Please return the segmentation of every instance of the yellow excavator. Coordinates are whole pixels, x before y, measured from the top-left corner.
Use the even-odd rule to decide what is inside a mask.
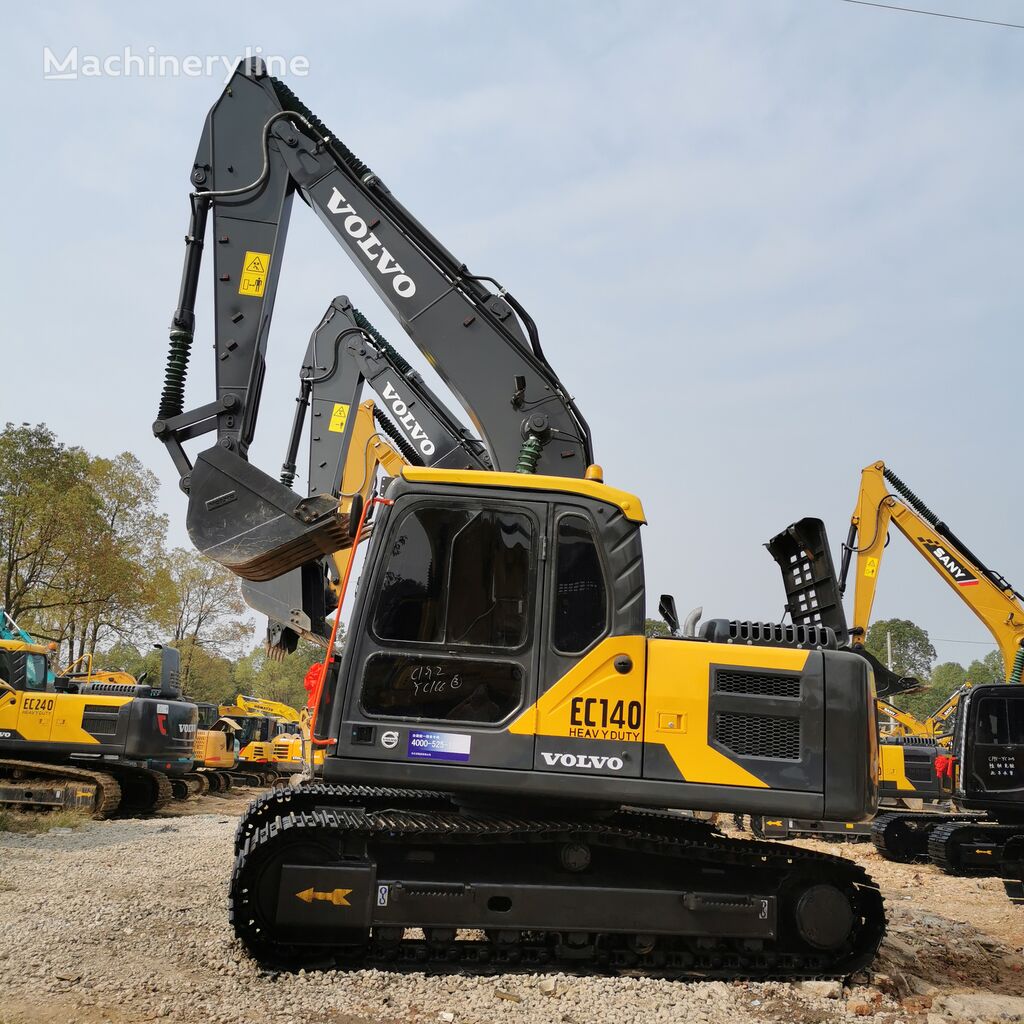
[[[1000,684],[973,685],[968,682],[955,691],[923,722],[883,700],[878,701],[879,718],[892,726],[883,729],[881,752],[881,794],[885,804],[901,803],[909,810],[881,815],[871,826],[871,838],[885,857],[903,862],[927,857],[950,873],[1023,875],[1024,867],[1024,773],[1024,731],[1014,724],[1024,719],[1024,689]],[[987,628],[1003,657],[1008,683],[1019,683],[1024,665],[1024,599],[1004,576],[987,566],[883,461],[864,468],[837,581],[821,520],[802,520],[768,543],[786,582],[787,606],[796,621],[830,625],[854,650],[872,661],[882,692],[898,692],[919,684],[914,679],[897,679],[863,649],[892,525]],[[851,570],[855,572],[852,624],[848,628],[841,604]],[[942,805],[935,813],[921,811],[925,804]],[[968,813],[948,813],[954,807]]]
[[[191,210],[183,272],[155,435],[166,447],[189,499],[186,523],[193,545],[246,581],[250,606],[271,614],[274,645],[305,634],[327,645],[311,741],[325,752],[322,780],[252,805],[232,877],[230,901],[234,932],[252,955],[265,963],[434,966],[462,972],[509,966],[630,971],[673,977],[792,978],[848,975],[871,962],[886,926],[881,893],[862,867],[843,857],[729,837],[678,810],[870,817],[877,801],[877,743],[872,666],[839,649],[832,631],[718,619],[684,628],[668,594],[659,602],[672,636],[646,638],[642,501],[604,481],[586,420],[545,356],[536,324],[520,301],[492,277],[471,273],[301,101],[257,60],[241,63],[207,119],[190,175]],[[296,192],[315,211],[464,408],[479,438],[450,415],[347,297],[335,297],[309,340],[283,473],[276,479],[250,462],[288,218]],[[352,440],[349,420],[365,385],[375,391],[407,465],[376,493],[344,510],[341,479]],[[211,220],[217,397],[188,411],[183,400],[207,220]],[[373,526],[342,651],[327,613],[342,604],[351,562],[338,584],[333,556],[366,534]],[[310,410],[307,493],[293,489],[295,458]],[[215,431],[214,443],[192,456],[184,445]]]
[[[189,772],[198,715],[196,705],[182,698],[178,677],[178,651],[162,647],[160,679],[152,681],[114,672],[91,672],[91,667],[69,666],[68,674],[55,674],[49,668],[50,647],[36,643],[6,612],[0,611],[0,805],[30,809],[79,808],[100,819],[117,814],[148,814],[160,809],[172,799],[171,779]]]
[[[1009,727],[1023,693],[1011,695],[991,685],[959,687],[922,725],[941,747],[937,767],[959,808],[986,812],[997,821],[982,823],[978,814],[887,814],[875,820],[871,838],[883,855],[901,861],[927,856],[952,873],[998,873],[1020,869],[1002,861],[1005,843],[1016,836],[1015,819],[1024,820],[1024,777],[1006,769],[1024,752],[1024,732],[1018,738]],[[862,643],[870,618],[890,527],[894,525],[914,549],[987,628],[1002,656],[1009,683],[1020,683],[1024,659],[1024,599],[1004,576],[987,566],[896,474],[880,461],[865,467],[842,561],[839,584],[842,592],[856,555],[852,634],[854,643]]]

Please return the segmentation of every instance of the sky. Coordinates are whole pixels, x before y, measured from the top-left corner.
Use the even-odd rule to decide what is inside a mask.
[[[0,267],[1,420],[45,422],[64,440],[105,456],[132,449],[159,476],[173,544],[186,544],[184,499],[168,456],[151,436],[181,269],[191,166],[206,113],[224,87],[224,62],[250,47],[294,61],[287,84],[383,179],[402,202],[473,271],[498,278],[532,312],[548,357],[589,421],[607,482],[641,495],[649,521],[644,537],[649,611],[669,591],[682,612],[701,604],[706,616],[777,620],[783,605],[781,579],[762,542],[804,515],[823,517],[838,553],[864,466],[882,458],[984,559],[1024,590],[1024,556],[1014,531],[1024,478],[1017,475],[1024,155],[1024,31],[896,12],[834,0],[515,0],[394,0],[388,3],[142,5],[123,2],[25,5],[5,29],[0,77],[10,102],[1,184],[8,202]],[[333,296],[346,293],[442,394],[442,387],[345,254],[302,203],[295,204],[282,268],[254,461],[275,476],[283,456],[305,342]],[[930,631],[941,660],[970,661],[990,650],[988,632],[897,535],[883,564],[874,617],[907,616]],[[57,57],[147,54],[217,57],[212,75],[44,78],[46,47]],[[205,268],[187,406],[209,402],[213,394],[211,264]],[[909,6],[1024,23],[1023,0],[924,0]]]

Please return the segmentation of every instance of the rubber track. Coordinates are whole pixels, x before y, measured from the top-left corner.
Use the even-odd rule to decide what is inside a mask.
[[[957,854],[957,845],[965,841],[986,843],[991,842],[1000,843],[1024,830],[1021,826],[1003,825],[991,822],[968,819],[947,823],[932,831],[929,837],[928,854],[931,861],[945,873],[951,875],[985,877],[1001,876],[1002,859],[994,857],[991,869],[986,871],[982,865],[962,865]],[[971,832],[976,838],[967,839]]]
[[[426,808],[451,808],[451,801],[445,794],[427,791],[355,785],[338,785],[319,782],[314,782],[299,787],[276,790],[262,794],[251,802],[236,827],[234,846],[235,855],[241,852],[248,838],[280,815],[291,813],[309,813],[326,803],[337,807],[353,800],[363,810],[385,810],[397,802],[413,802]]]
[[[311,967],[337,956],[347,970],[373,965],[467,972],[506,969],[624,970],[658,977],[784,980],[847,976],[871,963],[885,932],[884,901],[876,885],[860,865],[847,859],[778,844],[727,838],[714,833],[707,825],[659,812],[622,811],[605,821],[566,818],[558,820],[469,817],[458,813],[397,810],[370,814],[349,808],[278,816],[251,836],[234,866],[228,907],[235,934],[256,958],[268,964]],[[796,868],[815,880],[856,890],[860,922],[852,946],[834,955],[801,949],[740,952],[725,939],[716,947],[713,938],[669,937],[669,945],[688,947],[650,955],[615,947],[587,962],[574,957],[559,959],[556,947],[536,932],[519,933],[519,942],[510,946],[468,941],[437,942],[403,937],[397,944],[373,943],[330,951],[320,947],[298,947],[275,942],[273,921],[257,921],[256,880],[263,864],[286,854],[291,841],[307,844],[311,838],[339,844],[355,839],[393,843],[478,844],[482,847],[505,843],[558,844],[581,841],[631,852],[677,858],[684,879],[688,867],[719,872],[771,868],[783,879]],[[787,912],[780,904],[780,918]]]
[[[0,770],[6,769],[26,771],[49,778],[63,778],[89,782],[97,787],[97,799],[92,812],[92,817],[96,820],[101,820],[111,817],[117,810],[121,802],[121,788],[115,777],[107,773],[45,763],[39,763],[10,759],[0,759]]]

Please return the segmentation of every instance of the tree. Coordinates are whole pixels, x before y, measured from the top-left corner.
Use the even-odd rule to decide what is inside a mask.
[[[974,684],[1006,682],[1005,667],[1000,650],[993,650],[982,659],[972,661],[967,669],[967,678]]]
[[[668,625],[662,620],[658,619],[646,618],[644,625],[645,636],[649,638],[654,637],[665,637],[670,635],[670,631]]]
[[[929,639],[928,632],[907,619],[889,619],[876,621],[868,628],[865,640],[865,648],[884,664],[888,666],[888,650],[891,642],[892,660],[891,670],[899,675],[916,677],[923,683],[928,683],[932,664],[936,657],[936,652]]]
[[[936,666],[931,674],[929,685],[917,693],[897,696],[894,701],[897,706],[909,712],[919,719],[927,719],[956,690],[968,679],[968,671],[958,662],[945,662]]]
[[[240,688],[236,680],[236,665],[228,659],[197,644],[189,639],[178,645],[181,653],[183,692],[193,700],[209,702],[220,705],[233,703]],[[187,677],[184,667],[187,663],[188,669]]]
[[[7,425],[0,434],[0,576],[3,606],[38,638],[67,644],[66,661],[97,652],[106,643],[124,640],[137,644],[151,638],[151,622],[160,605],[167,602],[163,547],[167,520],[156,511],[157,479],[135,456],[125,452],[112,459],[93,458],[81,448],[64,446],[46,426]]]
[[[65,447],[45,425],[7,424],[0,434],[0,577],[3,607],[18,620],[24,618],[29,629],[51,610],[65,606],[66,598],[55,585],[84,535],[96,504],[87,482],[89,456],[82,449]]]
[[[263,645],[256,647],[236,665],[236,679],[240,690],[247,695],[282,702],[296,708],[305,706],[308,695],[304,685],[304,679],[311,665],[324,660],[324,649],[308,641],[301,640],[296,651],[279,660],[268,659]]]
[[[197,652],[201,650],[211,657],[218,655],[223,659],[231,659],[240,655],[244,639],[252,633],[252,622],[245,618],[247,609],[241,595],[237,578],[217,563],[191,551],[175,548],[169,558],[169,573],[174,589],[174,603],[169,616],[172,641],[182,652],[182,686],[192,694],[192,668],[213,671],[215,663],[198,657]]]
[[[157,479],[132,453],[123,453],[114,459],[92,458],[85,477],[96,500],[88,530],[79,538],[62,574],[52,583],[65,597],[64,605],[52,611],[47,624],[51,634],[67,643],[69,660],[115,641],[142,644],[155,639],[154,624],[172,599],[171,581],[166,568],[164,545],[167,519],[156,510]]]

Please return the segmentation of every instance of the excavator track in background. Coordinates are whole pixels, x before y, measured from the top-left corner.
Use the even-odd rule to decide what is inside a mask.
[[[122,802],[122,788],[112,774],[67,766],[0,758],[0,805],[20,807],[31,810],[65,808],[87,810],[95,820],[101,820],[115,816]]]
[[[143,815],[155,813],[171,803],[174,798],[171,780],[164,773],[145,768],[116,764],[109,764],[104,767],[118,778],[122,793],[122,798],[118,813],[127,816]]]
[[[971,816],[953,816],[947,813],[902,812],[879,815],[873,823],[871,829],[871,840],[878,851],[888,860],[900,863],[911,863],[928,859],[929,837],[933,829],[952,821],[974,820]]]
[[[1009,841],[1024,835],[1024,826],[1003,824],[966,818],[945,822],[928,832],[927,857],[944,872],[951,875],[988,877],[1005,873],[1007,867],[1004,851]]]
[[[347,969],[443,966],[445,970],[544,969],[627,971],[668,978],[791,979],[846,976],[871,963],[885,930],[884,899],[865,871],[852,861],[806,850],[723,837],[707,824],[656,811],[620,810],[601,820],[567,815],[547,819],[473,815],[411,806],[375,812],[349,807],[278,815],[250,836],[235,865],[229,898],[235,933],[258,960],[269,965],[343,964]],[[486,940],[459,937],[465,929],[485,932]],[[408,928],[423,928],[422,938],[406,938]]]

